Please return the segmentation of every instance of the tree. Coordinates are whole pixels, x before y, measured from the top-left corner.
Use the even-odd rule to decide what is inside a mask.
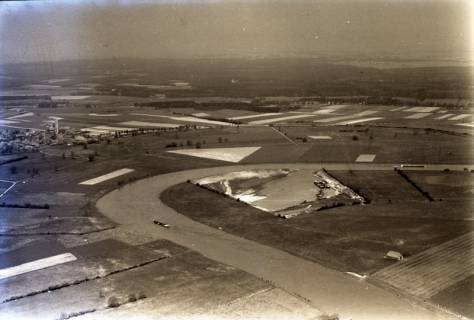
[[[18,172],[18,170],[16,166],[13,166],[9,168],[10,172],[10,174],[17,174]]]
[[[195,147],[197,148],[195,149],[200,149],[201,147],[201,143],[200,142],[196,142]]]
[[[222,143],[223,142],[223,138],[222,137],[218,137],[218,143]]]
[[[95,158],[94,154],[89,154],[88,157],[89,162],[93,162],[95,159]]]

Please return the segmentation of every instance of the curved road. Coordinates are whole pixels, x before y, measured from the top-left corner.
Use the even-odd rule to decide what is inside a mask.
[[[279,287],[310,300],[311,304],[323,312],[339,314],[342,319],[386,319],[444,319],[448,315],[440,315],[424,309],[380,288],[343,273],[329,269],[318,264],[265,245],[223,232],[192,220],[170,208],[160,201],[159,195],[167,188],[187,180],[239,170],[282,168],[296,169],[301,168],[319,169],[323,167],[329,170],[393,170],[393,164],[371,164],[354,163],[350,164],[275,164],[241,165],[189,170],[160,175],[140,180],[113,191],[101,198],[97,203],[97,207],[103,214],[119,224],[127,231],[160,239],[164,238],[199,252],[209,258],[235,267],[272,282]],[[474,169],[473,165],[432,165],[422,170],[442,170],[448,167],[452,170]],[[173,226],[169,229],[159,228],[152,223],[155,218]]]

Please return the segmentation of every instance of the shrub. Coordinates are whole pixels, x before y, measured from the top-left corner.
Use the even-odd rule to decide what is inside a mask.
[[[353,141],[357,141],[358,140],[358,136],[357,135],[353,135],[352,138]]]
[[[106,305],[110,308],[116,308],[120,306],[120,304],[118,298],[114,296],[113,296],[108,299],[108,304]]]
[[[133,294],[129,294],[128,298],[128,302],[133,302],[137,301],[137,299],[136,295],[132,293]]]

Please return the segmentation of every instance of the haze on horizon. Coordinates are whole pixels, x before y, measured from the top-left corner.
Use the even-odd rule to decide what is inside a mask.
[[[0,3],[0,63],[113,58],[166,58],[283,57],[307,56],[318,57],[345,57],[373,59],[383,57],[414,59],[430,59],[434,58],[471,60],[472,42],[471,24],[472,4],[469,0],[460,1],[439,0],[429,1],[370,1],[146,1],[48,1]]]

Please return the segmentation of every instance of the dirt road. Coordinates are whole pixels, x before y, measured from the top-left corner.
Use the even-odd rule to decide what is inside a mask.
[[[338,313],[342,319],[385,319],[441,319],[448,318],[416,306],[393,294],[354,277],[324,267],[318,264],[270,247],[217,230],[192,220],[178,213],[161,202],[159,196],[162,191],[169,187],[187,180],[239,170],[286,168],[292,169],[303,168],[319,169],[323,167],[329,170],[393,170],[393,164],[357,164],[275,164],[241,165],[190,170],[160,175],[135,182],[109,193],[98,201],[97,206],[103,214],[120,224],[128,231],[158,238],[164,238],[197,251],[214,260],[231,265],[272,282],[277,286],[308,299],[319,310],[329,313]],[[448,167],[452,170],[462,170],[465,166],[472,170],[473,166],[435,165],[423,169],[428,170],[442,170]],[[170,224],[172,228],[166,229],[152,224],[154,219]]]

